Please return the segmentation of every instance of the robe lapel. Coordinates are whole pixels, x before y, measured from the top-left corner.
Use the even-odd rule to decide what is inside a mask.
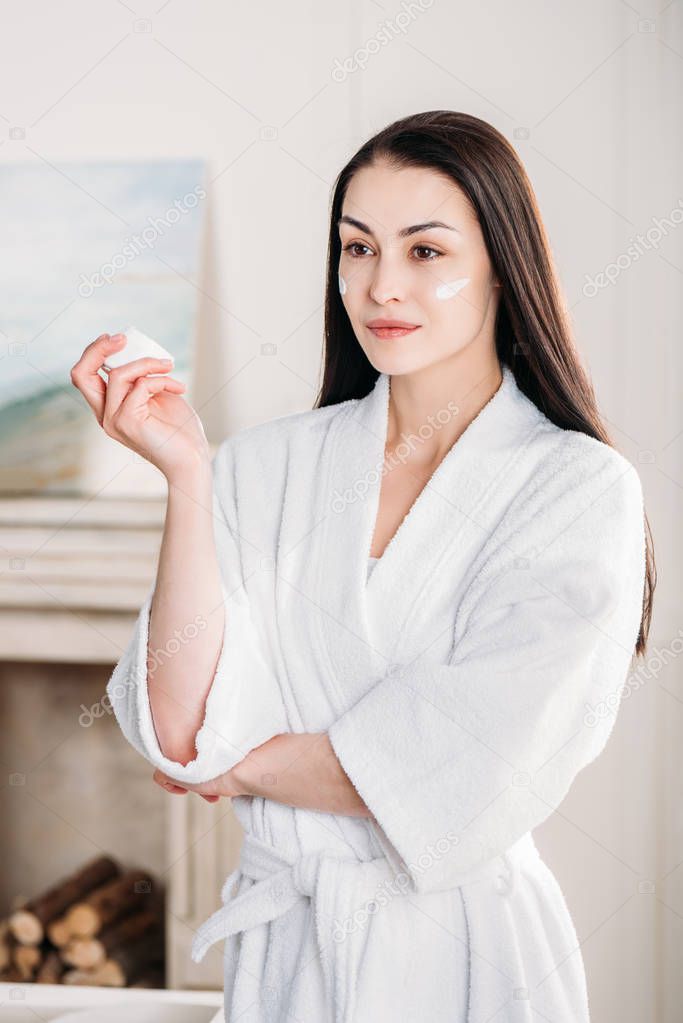
[[[345,402],[332,420],[324,440],[320,461],[326,473],[317,495],[316,515],[321,526],[312,538],[308,556],[318,564],[315,603],[323,612],[317,616],[319,640],[328,657],[329,669],[334,680],[335,714],[339,715],[367,690],[368,682],[384,675],[385,659],[369,633],[365,597],[367,568],[381,477],[388,408],[389,378],[380,373],[372,390],[364,399]]]
[[[322,636],[335,677],[341,712],[368,689],[368,681],[384,675],[391,662],[403,662],[423,651],[434,620],[434,594],[442,593],[452,606],[458,580],[464,576],[475,554],[492,534],[508,502],[500,497],[509,476],[514,487],[516,462],[544,417],[517,387],[512,370],[503,365],[503,380],[498,390],[447,453],[401,523],[367,579],[368,558],[378,510],[388,419],[390,377],[380,373],[372,391],[363,399],[346,403],[332,423],[325,439],[322,462],[328,469],[327,483],[321,488],[317,511],[321,526],[308,553],[326,567],[319,575],[316,601],[323,613],[319,618]]]
[[[440,594],[452,602],[476,553],[490,537],[508,503],[504,495],[514,490],[516,466],[528,439],[542,418],[537,408],[518,390],[512,371],[504,365],[502,384],[447,453],[403,520],[371,574],[366,590],[367,619],[369,632],[386,657],[399,661],[407,660],[426,645],[425,640],[430,634],[430,619],[436,612],[434,600]]]

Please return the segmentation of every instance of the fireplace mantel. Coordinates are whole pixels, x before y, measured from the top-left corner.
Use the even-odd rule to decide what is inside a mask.
[[[2,496],[0,505],[0,660],[116,664],[127,644],[137,614],[155,578],[165,512],[165,498],[130,499],[69,496]]]

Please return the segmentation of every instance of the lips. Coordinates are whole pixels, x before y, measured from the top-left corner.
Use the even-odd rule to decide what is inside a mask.
[[[396,319],[377,318],[367,323],[367,325],[370,329],[381,328],[406,328],[411,329],[420,325],[418,325],[407,321],[403,321]]]
[[[419,325],[409,323],[405,321],[381,319],[376,319],[368,323],[367,326],[378,339],[391,339],[405,336],[419,329]]]

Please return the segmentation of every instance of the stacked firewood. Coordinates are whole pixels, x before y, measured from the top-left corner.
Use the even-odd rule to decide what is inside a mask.
[[[164,987],[164,951],[163,894],[149,872],[137,869],[124,869],[107,855],[92,860],[36,898],[24,902],[0,922],[0,980],[14,982],[61,983],[87,985]]]

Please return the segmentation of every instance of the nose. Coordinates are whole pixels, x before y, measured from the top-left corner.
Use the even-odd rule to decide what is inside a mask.
[[[377,259],[370,284],[370,296],[377,304],[382,305],[392,300],[403,301],[406,295],[406,283],[401,269],[398,264],[398,257],[393,259],[384,255]]]

